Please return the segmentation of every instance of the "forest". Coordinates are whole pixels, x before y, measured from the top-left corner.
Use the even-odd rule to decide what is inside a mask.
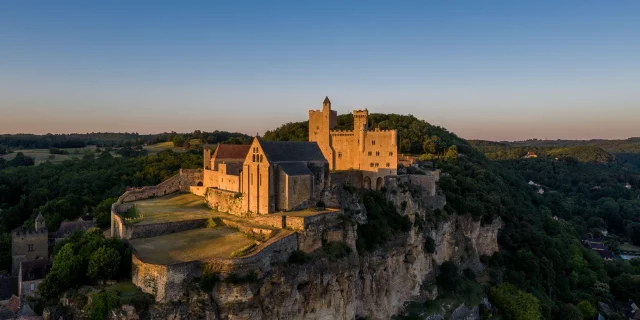
[[[520,147],[495,143],[468,142],[444,129],[413,117],[391,114],[370,114],[369,127],[398,130],[400,153],[421,155],[432,160],[443,173],[439,185],[449,202],[443,210],[436,210],[432,224],[440,217],[453,214],[470,215],[485,224],[499,218],[504,223],[498,237],[500,251],[490,257],[481,257],[489,276],[480,283],[499,313],[507,319],[594,319],[598,301],[618,306],[630,299],[640,301],[640,261],[605,261],[578,241],[586,233],[606,229],[611,233],[607,244],[613,249],[625,242],[637,242],[640,231],[640,172],[632,165],[635,153],[621,157],[602,146],[578,145],[535,146],[545,155],[535,159],[523,159],[519,150],[516,156],[491,157],[487,154],[503,151],[507,154]],[[47,163],[35,166],[25,157],[11,163],[5,162],[0,172],[0,269],[10,267],[10,230],[21,225],[31,225],[38,213],[44,214],[49,230],[56,230],[61,222],[88,213],[94,214],[102,228],[108,225],[110,204],[129,186],[153,185],[176,173],[179,168],[199,168],[202,160],[201,153],[195,150],[184,153],[165,151],[152,155],[133,155],[116,158],[105,152],[55,164]],[[359,226],[359,248],[369,249],[397,232],[406,232],[406,222],[388,207],[375,204],[380,202],[373,193],[367,197],[366,206],[371,207],[374,225]],[[78,264],[88,269],[93,256],[79,253],[85,245],[89,248],[104,248],[105,253],[127,257],[122,248],[99,237],[76,235],[79,245],[55,249],[83,262]],[[308,122],[287,123],[265,134],[263,139],[301,141],[308,139]],[[480,282],[474,276],[447,264],[439,283]],[[341,115],[338,119],[338,129],[351,129],[352,115]],[[238,141],[249,137],[225,133],[211,139]],[[531,180],[546,190],[544,194],[537,193],[538,188],[527,184]],[[183,138],[202,137],[208,133],[195,132]],[[549,151],[568,148],[553,154]],[[166,140],[176,138],[167,133]]]

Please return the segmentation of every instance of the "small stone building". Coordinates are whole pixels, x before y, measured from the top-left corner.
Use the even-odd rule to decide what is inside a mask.
[[[204,148],[204,159],[203,186],[210,188],[214,188],[236,192],[240,192],[240,171],[242,170],[243,164],[250,149],[250,145],[242,145],[218,144],[212,156],[209,146]]]
[[[47,257],[46,259],[42,259],[26,261],[21,262],[19,274],[19,297],[25,297],[29,296],[34,297],[38,297],[37,289],[39,284],[43,281],[46,275],[51,270],[52,263]]]
[[[21,262],[26,261],[39,259],[48,257],[48,232],[45,223],[45,219],[40,213],[35,220],[35,228],[17,228],[12,231],[12,274],[17,275],[19,271]]]

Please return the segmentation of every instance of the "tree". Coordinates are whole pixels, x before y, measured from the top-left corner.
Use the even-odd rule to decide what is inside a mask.
[[[113,198],[108,198],[100,202],[97,206],[93,208],[92,213],[96,220],[98,227],[103,228],[110,226],[111,212],[111,208],[112,204],[116,202],[118,198],[112,197]]]
[[[457,160],[458,156],[457,148],[456,145],[451,145],[447,150],[445,154],[444,159],[447,161],[453,160]]]
[[[595,308],[589,301],[585,300],[584,300],[577,304],[577,307],[580,311],[584,319],[588,320],[593,319],[596,317],[597,312]]]
[[[516,287],[509,283],[503,283],[501,284],[490,288],[490,297],[493,304],[506,318],[516,320],[532,320],[542,318],[540,311],[540,305],[539,300],[532,295],[521,291]]]
[[[567,303],[569,304],[564,304],[559,310],[558,315],[557,313],[556,318],[566,320],[583,320],[583,315],[579,308],[578,308],[572,304]]]
[[[636,222],[632,223],[627,226],[627,235],[631,242],[636,245],[640,245],[640,223]]]
[[[87,275],[94,280],[103,280],[112,279],[117,274],[121,258],[119,253],[115,249],[102,246],[91,255],[87,271]]]

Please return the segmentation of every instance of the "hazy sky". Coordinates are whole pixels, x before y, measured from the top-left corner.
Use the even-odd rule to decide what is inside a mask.
[[[623,138],[640,135],[640,1],[361,1],[257,1],[24,1],[0,1],[0,133],[56,133],[106,131],[150,132],[208,130],[227,130],[255,134],[291,121],[307,120],[309,108],[320,108],[326,94],[340,114],[364,107],[373,112],[412,114],[431,123],[445,127],[463,137],[499,140],[534,138]]]

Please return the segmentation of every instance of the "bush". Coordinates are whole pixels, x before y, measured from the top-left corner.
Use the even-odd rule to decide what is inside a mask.
[[[241,257],[246,255],[247,254],[256,247],[256,244],[254,243],[249,245],[248,245],[238,250],[233,252],[231,255],[231,257]]]
[[[205,265],[201,276],[199,280],[199,285],[202,290],[206,292],[210,292],[212,290],[216,283],[220,281],[220,278],[218,273],[213,271],[210,265]]]
[[[436,244],[434,239],[429,236],[428,236],[425,241],[425,251],[428,253],[434,253],[436,249]]]
[[[359,226],[357,230],[358,234],[357,244],[358,250],[362,251],[367,250],[371,251],[377,246],[385,243],[390,239],[394,237],[396,232],[408,232],[411,228],[411,223],[408,217],[400,215],[397,211],[394,204],[386,200],[381,193],[372,191],[364,193],[363,200],[367,213],[368,223]]]
[[[498,310],[501,313],[509,319],[535,320],[543,318],[540,312],[540,304],[538,299],[532,295],[521,291],[513,285],[509,283],[504,283],[490,288],[489,293],[492,303]]]
[[[333,261],[341,259],[348,256],[353,251],[347,244],[343,242],[332,241],[326,243],[320,250],[322,251],[323,255],[327,257]]]
[[[208,228],[212,229],[217,227],[217,225],[215,221],[214,221],[212,217],[208,217],[210,218],[206,221],[206,228]]]
[[[107,291],[105,292],[100,292],[93,295],[92,301],[90,305],[85,308],[88,314],[88,319],[97,320],[107,319],[109,311],[114,309],[120,306],[120,298],[113,292]]]
[[[292,252],[288,260],[289,263],[296,264],[304,264],[310,260],[308,254],[307,255],[304,251],[298,250]]]

